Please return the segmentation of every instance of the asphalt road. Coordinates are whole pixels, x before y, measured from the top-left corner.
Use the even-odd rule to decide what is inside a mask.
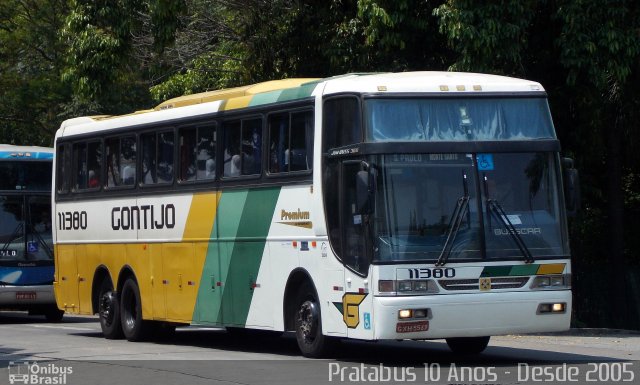
[[[0,312],[0,384],[16,383],[41,384],[195,384],[273,384],[380,383],[503,384],[608,383],[615,382],[640,384],[640,334],[597,330],[582,330],[561,334],[493,337],[487,350],[479,356],[457,356],[450,352],[443,341],[366,342],[343,341],[329,360],[311,360],[300,357],[293,335],[279,336],[267,333],[251,333],[241,336],[231,334],[222,329],[195,327],[179,328],[175,335],[165,340],[133,343],[122,340],[107,340],[103,338],[96,317],[66,317],[62,323],[46,323],[42,317],[29,317],[24,313]]]

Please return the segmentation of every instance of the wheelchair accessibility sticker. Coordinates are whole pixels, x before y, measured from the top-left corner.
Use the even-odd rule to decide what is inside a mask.
[[[477,166],[479,171],[490,171],[494,170],[494,163],[492,154],[477,154]]]

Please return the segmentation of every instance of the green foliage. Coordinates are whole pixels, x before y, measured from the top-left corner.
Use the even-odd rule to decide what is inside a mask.
[[[59,82],[59,78],[62,66],[61,61],[64,49],[57,37],[57,32],[62,25],[68,8],[67,2],[63,0],[0,0],[0,100],[0,143],[51,145],[54,133],[62,119],[58,116],[62,111],[61,104],[70,94],[69,89]]]
[[[640,12],[637,2],[614,0],[597,1],[593,0],[562,0],[558,9],[557,16],[562,22],[562,30],[557,42],[561,49],[561,54],[560,58],[563,65],[569,69],[568,83],[574,86],[579,78],[592,84],[600,90],[605,91],[613,98],[618,91],[620,86],[625,84],[634,69],[638,70],[638,59],[640,55]]]
[[[529,27],[534,17],[536,9],[540,2],[533,0],[504,0],[480,3],[470,0],[449,0],[433,11],[440,21],[440,30],[447,38],[453,49],[461,54],[459,60],[449,68],[456,70],[486,72],[496,72],[506,74],[512,74],[522,72],[523,64],[522,60],[523,52],[527,47],[530,32]]]
[[[122,96],[130,94],[132,85],[138,80],[136,64],[131,59],[131,38],[133,30],[133,15],[142,9],[143,4],[139,1],[127,0],[112,1],[72,0],[70,14],[68,15],[65,28],[61,31],[61,35],[68,47],[66,67],[62,78],[71,84],[79,104],[83,105],[93,101],[106,108],[118,110],[123,103]]]

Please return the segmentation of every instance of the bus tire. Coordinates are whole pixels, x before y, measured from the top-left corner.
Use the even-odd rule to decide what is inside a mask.
[[[311,358],[320,358],[326,356],[330,351],[333,344],[333,338],[323,335],[322,328],[320,305],[312,286],[307,283],[300,288],[296,303],[296,310],[293,315],[294,317],[295,333],[298,346],[303,356]]]
[[[99,320],[103,336],[107,339],[119,339],[123,337],[123,333],[121,325],[120,312],[120,307],[117,293],[113,289],[113,287],[109,279],[104,279],[101,284],[98,296],[98,310]]]
[[[143,320],[142,315],[141,297],[137,283],[134,278],[127,278],[122,288],[120,296],[120,312],[122,328],[123,333],[126,339],[133,342],[145,340],[150,331],[152,325],[148,322]]]
[[[468,355],[479,354],[485,350],[489,342],[490,338],[488,335],[484,337],[473,337],[451,338],[446,339],[447,344],[452,351],[457,354],[463,354]]]

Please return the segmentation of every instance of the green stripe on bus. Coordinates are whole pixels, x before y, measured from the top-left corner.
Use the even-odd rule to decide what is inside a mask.
[[[195,307],[193,317],[203,323],[217,324],[221,322],[222,296],[227,278],[229,265],[228,260],[233,251],[234,242],[240,222],[241,213],[246,201],[248,190],[223,192],[218,205],[216,216],[210,237],[211,241],[208,246],[206,257]]]
[[[248,106],[254,106],[268,104],[277,102],[283,90],[272,91],[268,92],[260,93],[253,96]]]
[[[231,191],[223,193],[218,206],[216,222],[211,237],[219,240],[209,245],[194,316],[202,323],[245,326],[253,294],[251,284],[256,282],[275,206],[280,192],[280,187],[249,190]],[[216,271],[223,285],[212,289],[210,285],[205,283],[216,281]]]
[[[528,264],[526,265],[518,265],[496,266],[485,266],[480,276],[481,277],[493,277],[516,276],[523,276],[536,275],[540,264]]]
[[[315,88],[318,83],[307,83],[299,87],[288,89],[283,90],[282,93],[278,99],[278,102],[281,102],[310,97]]]
[[[535,264],[529,264],[525,265],[522,265],[512,266],[509,276],[525,276],[536,275],[537,271],[538,271],[539,265]]]

